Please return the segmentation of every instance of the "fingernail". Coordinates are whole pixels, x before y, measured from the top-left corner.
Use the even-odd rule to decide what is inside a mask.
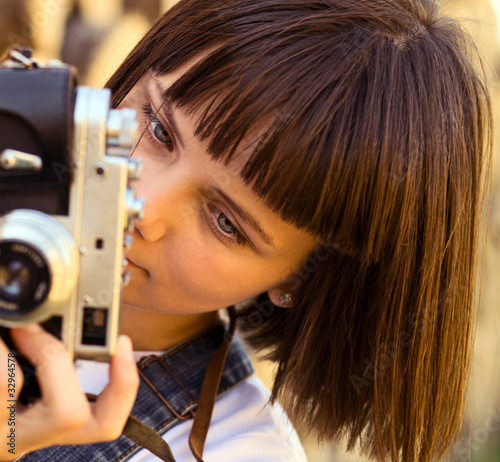
[[[117,349],[119,356],[133,361],[134,360],[133,355],[133,348],[131,340],[128,336],[124,335],[119,335],[117,342]]]

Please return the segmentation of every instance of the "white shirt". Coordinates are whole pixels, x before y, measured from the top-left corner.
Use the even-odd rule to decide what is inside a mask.
[[[205,446],[203,458],[205,462],[308,462],[298,437],[281,406],[267,404],[271,393],[256,376],[252,376],[217,398]],[[79,360],[76,363],[78,377],[85,393],[99,394],[108,382],[108,364]],[[169,445],[177,462],[196,462],[188,446],[188,437],[191,429],[192,419],[179,423],[162,436]],[[159,459],[146,449],[142,449],[131,458],[130,462],[158,462]],[[152,352],[136,352],[136,360]]]

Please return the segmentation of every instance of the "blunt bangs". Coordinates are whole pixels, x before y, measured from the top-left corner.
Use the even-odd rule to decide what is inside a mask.
[[[287,42],[287,38],[268,37],[269,43],[256,44],[262,52],[249,63],[245,50],[249,44],[229,43],[210,54],[179,79],[167,92],[166,98],[188,112],[199,114],[196,136],[208,142],[208,150],[213,159],[229,164],[237,157],[245,137],[251,137],[259,126],[266,125],[267,129],[252,144],[240,176],[265,202],[270,208],[285,220],[318,236],[324,236],[331,228],[323,219],[326,198],[330,196],[328,186],[331,182],[331,172],[335,167],[334,149],[335,141],[332,136],[332,125],[336,118],[334,113],[325,118],[325,106],[331,108],[336,99],[334,83],[324,77],[324,70],[338,60],[335,53],[324,55],[324,38],[317,36],[312,44],[311,40]],[[294,60],[287,59],[291,49],[297,60],[307,60],[309,64],[300,70],[296,68]],[[308,80],[315,83],[304,91],[301,83]]]
[[[213,18],[205,14],[203,31],[184,29],[181,41],[158,42],[157,58],[151,68],[161,76],[200,53],[200,47],[216,48],[190,68],[167,92],[165,98],[185,110],[199,115],[196,136],[209,143],[209,154],[215,159],[229,164],[234,159],[243,140],[260,124],[267,120],[268,129],[257,139],[240,175],[276,214],[288,222],[313,234],[342,252],[375,262],[395,243],[416,238],[404,234],[409,229],[416,230],[415,215],[403,211],[416,210],[425,177],[426,154],[440,149],[442,141],[424,140],[423,133],[437,131],[445,138],[456,127],[447,127],[447,103],[439,96],[442,89],[430,87],[423,77],[427,71],[432,73],[433,58],[422,56],[421,43],[441,56],[445,53],[432,43],[427,30],[402,8],[400,19],[392,13],[392,23],[384,23],[382,15],[371,23],[364,19],[368,1],[346,9],[352,17],[346,18],[340,6],[312,2],[308,11],[296,9],[297,2],[275,5],[268,2],[243,8],[240,16],[226,15],[220,5]],[[443,111],[429,109],[428,126],[420,126],[422,98],[443,103]],[[456,73],[460,66],[445,57],[448,67],[443,72]],[[427,68],[425,72],[415,68],[415,61]],[[445,175],[446,160],[443,156],[441,174]]]

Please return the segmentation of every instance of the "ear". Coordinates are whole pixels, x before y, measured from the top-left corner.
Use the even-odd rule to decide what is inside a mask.
[[[285,285],[281,285],[281,286],[268,290],[268,296],[271,302],[275,305],[284,308],[288,308],[293,307],[295,303],[294,299],[294,295],[290,287],[288,287]]]

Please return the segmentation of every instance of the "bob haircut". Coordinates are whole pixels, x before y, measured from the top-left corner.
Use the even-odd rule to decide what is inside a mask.
[[[482,72],[475,71],[476,49],[456,22],[438,12],[439,4],[431,0],[182,0],[161,17],[109,81],[116,106],[147,71],[164,75],[207,49],[209,53],[166,90],[165,101],[198,116],[196,136],[209,143],[209,156],[230,164],[242,139],[260,122],[271,121],[241,169],[241,177],[283,219],[318,236],[318,247],[288,281],[293,287],[295,306],[286,310],[272,305],[265,297],[239,314],[250,343],[279,363],[272,398],[281,400],[295,424],[310,430],[321,441],[347,439],[349,449],[359,445],[376,460],[430,461],[445,454],[462,423],[475,324],[475,289],[481,208],[488,182],[491,121],[490,103]]]

